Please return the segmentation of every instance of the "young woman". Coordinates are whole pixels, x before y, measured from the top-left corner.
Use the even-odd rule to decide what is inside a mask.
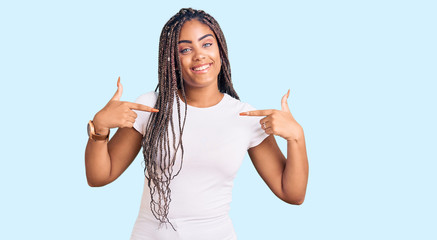
[[[161,34],[159,48],[159,82],[155,91],[144,94],[133,103],[120,101],[122,86],[119,78],[117,84],[118,88],[114,96],[102,110],[97,113],[89,124],[89,138],[85,153],[86,175],[90,186],[103,186],[117,179],[133,161],[142,146],[145,164],[145,182],[140,211],[130,239],[237,239],[228,213],[234,178],[247,151],[257,171],[275,195],[287,203],[300,205],[304,201],[308,176],[308,164],[303,130],[290,113],[287,103],[289,92],[282,98],[282,110],[256,110],[248,104],[241,102],[232,85],[226,42],[218,23],[207,13],[189,8],[181,10],[166,23]],[[277,135],[287,140],[287,158],[282,154],[273,135]],[[109,128],[119,128],[109,142]],[[162,228],[163,223],[172,227]]]

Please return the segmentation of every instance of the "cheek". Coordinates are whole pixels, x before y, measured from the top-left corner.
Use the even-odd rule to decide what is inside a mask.
[[[217,46],[214,52],[214,53],[216,57],[216,59],[220,60],[220,53],[218,48]]]
[[[220,57],[220,56],[219,54],[216,58],[215,63],[216,61],[216,65],[218,69],[218,72],[220,72],[222,63]]]
[[[186,66],[188,66],[188,63],[186,58],[182,57],[179,58],[182,70],[183,71],[187,71]]]
[[[216,63],[219,69],[221,69],[221,61],[220,54],[218,49],[218,47],[214,53],[215,56],[214,57]]]
[[[179,58],[181,66],[181,71],[180,71],[184,82],[185,81],[187,80],[185,79],[189,79],[190,73],[189,65],[190,61],[186,58],[182,57]]]

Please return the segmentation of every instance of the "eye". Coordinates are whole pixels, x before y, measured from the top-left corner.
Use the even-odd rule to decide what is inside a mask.
[[[208,47],[212,46],[212,43],[206,43],[202,46],[207,47]]]
[[[185,54],[189,52],[190,51],[192,50],[188,48],[185,48],[181,50],[180,51],[181,54]]]

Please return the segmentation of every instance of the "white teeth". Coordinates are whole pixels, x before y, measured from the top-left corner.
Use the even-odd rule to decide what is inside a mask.
[[[192,70],[199,71],[209,68],[211,66],[208,64],[206,65],[204,65],[200,67],[196,68],[195,68]]]

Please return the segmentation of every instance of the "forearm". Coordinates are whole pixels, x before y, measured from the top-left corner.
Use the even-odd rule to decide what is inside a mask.
[[[105,182],[109,179],[111,168],[111,163],[110,156],[108,152],[108,144],[104,141],[96,141],[89,139],[86,147],[85,154],[85,164],[87,181],[90,186],[102,186],[108,184]]]
[[[308,179],[308,173],[309,169],[304,136],[302,133],[302,137],[292,140],[287,140],[287,158],[285,167],[283,173],[282,185],[284,194],[285,196],[291,203],[300,204],[302,203],[305,197]]]

